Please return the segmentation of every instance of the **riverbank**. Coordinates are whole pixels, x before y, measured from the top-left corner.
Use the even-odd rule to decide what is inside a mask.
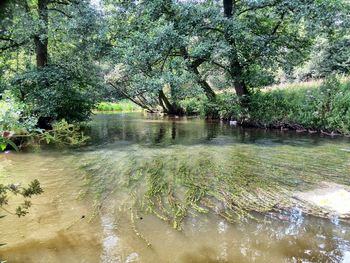
[[[303,85],[299,87],[295,85],[281,89],[275,88],[264,91],[256,91],[250,96],[249,101],[243,108],[239,102],[238,97],[234,94],[225,93],[219,94],[214,102],[210,102],[204,99],[189,99],[182,102],[185,112],[189,115],[198,113],[209,118],[218,118],[229,121],[231,124],[252,127],[294,130],[298,132],[320,133],[332,136],[343,135],[350,136],[350,81],[340,81],[335,78],[331,78],[318,85],[315,85],[311,87]]]

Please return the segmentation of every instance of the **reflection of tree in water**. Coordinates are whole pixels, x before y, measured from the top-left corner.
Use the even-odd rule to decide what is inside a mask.
[[[174,122],[172,122],[171,136],[174,141],[176,138],[176,123]]]
[[[154,141],[156,143],[160,143],[164,140],[166,133],[166,128],[164,124],[160,124],[159,127],[158,132],[155,136]]]
[[[209,141],[217,137],[220,131],[221,130],[219,125],[215,122],[216,123],[210,122],[206,122],[205,125],[205,129],[207,130],[207,134],[206,139]]]

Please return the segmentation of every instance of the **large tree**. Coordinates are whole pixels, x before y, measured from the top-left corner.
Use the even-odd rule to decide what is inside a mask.
[[[212,80],[220,75],[227,87],[232,86],[242,102],[247,102],[251,89],[271,83],[278,68],[292,68],[306,60],[318,35],[330,30],[342,15],[345,2],[341,0],[298,1],[276,0],[246,1],[225,0],[221,1],[179,1],[173,0],[159,1],[105,1],[106,10],[112,10],[111,13],[106,12],[111,28],[111,42],[115,52],[112,62],[123,65],[127,72],[129,89],[129,95],[156,95],[163,92],[172,102],[174,93],[181,93],[191,92],[183,82],[171,83],[171,78],[184,79],[194,87],[200,87],[209,100],[216,99]],[[166,83],[176,92],[169,93],[162,91]],[[158,85],[149,85],[146,80],[158,81]],[[114,10],[111,6],[118,6]]]
[[[12,83],[7,87],[22,101],[32,106],[33,113],[39,116],[45,124],[53,120],[64,118],[71,121],[87,119],[96,99],[100,79],[102,80],[97,60],[103,55],[103,46],[99,43],[104,39],[103,22],[100,12],[92,7],[89,1],[65,0],[27,0],[9,2],[6,7],[7,17],[1,21],[0,57],[4,59],[2,74],[3,83]]]

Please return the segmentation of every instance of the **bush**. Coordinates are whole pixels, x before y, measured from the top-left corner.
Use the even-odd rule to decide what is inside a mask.
[[[14,86],[13,91],[20,100],[31,107],[32,112],[36,115],[42,118],[46,118],[52,120],[58,120],[65,119],[69,122],[82,121],[88,119],[92,109],[95,104],[95,96],[93,87],[90,84],[86,83],[83,77],[76,76],[74,72],[64,68],[55,66],[50,66],[42,69],[26,73],[16,77],[13,81]]]
[[[75,124],[70,124],[64,120],[58,121],[53,123],[53,129],[45,132],[38,136],[39,143],[43,141],[47,144],[54,144],[60,146],[80,146],[86,143],[89,139],[89,137],[84,135],[81,131],[80,127]]]
[[[37,119],[35,116],[31,115],[27,107],[22,103],[17,100],[7,92],[3,95],[3,99],[0,102],[0,134],[7,132],[19,134],[22,134],[34,131],[37,123]]]
[[[183,110],[186,115],[196,115],[201,114],[203,102],[203,97],[202,99],[198,98],[187,98],[185,99],[180,101],[179,104],[179,105]]]
[[[229,120],[231,119],[256,125],[266,127],[277,127],[288,126],[290,127],[334,131],[344,133],[350,133],[350,82],[340,83],[338,79],[334,77],[330,77],[323,82],[320,86],[309,89],[304,87],[300,88],[296,87],[289,88],[287,87],[282,90],[262,91],[258,91],[252,94],[250,98],[250,102],[247,108],[242,108],[237,97],[235,94],[222,94],[218,95],[215,101],[202,100],[200,104],[202,106],[201,113],[210,117],[218,117]]]

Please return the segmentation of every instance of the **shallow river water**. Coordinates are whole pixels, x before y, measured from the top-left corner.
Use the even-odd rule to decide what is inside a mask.
[[[46,192],[32,199],[33,204],[29,214],[21,218],[10,215],[0,219],[0,243],[7,243],[0,247],[0,261],[33,263],[70,262],[99,262],[103,263],[126,262],[282,262],[350,262],[350,220],[343,219],[335,213],[314,210],[295,199],[295,193],[312,190],[323,185],[350,186],[350,138],[324,138],[319,135],[299,134],[292,132],[272,131],[231,127],[224,123],[207,121],[196,118],[163,118],[136,113],[95,115],[87,132],[92,137],[89,145],[71,150],[50,148],[34,152],[0,154],[0,184],[19,183],[24,185],[37,178]],[[20,200],[12,197],[9,209],[14,208]]]

